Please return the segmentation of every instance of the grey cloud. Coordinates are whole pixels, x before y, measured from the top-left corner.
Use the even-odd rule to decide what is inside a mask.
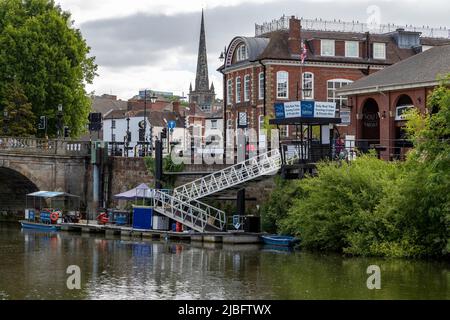
[[[92,49],[92,54],[97,57],[97,63],[105,67],[116,69],[122,69],[135,66],[158,66],[164,69],[175,69],[195,72],[200,20],[200,12],[196,13],[180,14],[171,16],[146,14],[140,13],[125,17],[93,21],[82,24],[80,28]],[[417,3],[413,6],[403,1],[386,2],[364,1],[358,2],[342,3],[290,1],[286,0],[267,4],[246,4],[230,7],[219,7],[205,11],[207,43],[210,73],[219,65],[217,58],[225,45],[236,35],[254,35],[254,23],[260,23],[277,18],[284,14],[308,18],[339,19],[347,21],[357,20],[365,21],[367,17],[366,9],[369,4],[377,4],[381,9],[381,17],[383,22],[394,22],[399,24],[438,25],[445,25],[448,21],[447,13],[450,7],[444,8]],[[181,63],[177,66],[164,64],[168,55],[178,55]]]

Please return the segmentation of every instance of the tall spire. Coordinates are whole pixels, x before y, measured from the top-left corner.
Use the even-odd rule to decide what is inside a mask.
[[[196,76],[195,85],[195,91],[209,91],[209,83],[208,70],[207,59],[206,42],[204,22],[204,13],[202,8],[201,28],[200,31],[199,49],[198,54],[198,59]]]

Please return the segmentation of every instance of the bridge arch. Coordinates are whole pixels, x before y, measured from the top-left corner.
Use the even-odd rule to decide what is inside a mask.
[[[38,185],[33,180],[34,177],[26,170],[17,170],[4,166],[0,166],[0,213],[9,215],[16,214],[24,214],[26,194],[38,191],[40,190]]]

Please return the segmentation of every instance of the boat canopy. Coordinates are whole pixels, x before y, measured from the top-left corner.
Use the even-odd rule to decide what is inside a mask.
[[[43,191],[39,191],[37,192],[31,193],[26,196],[41,198],[49,198],[64,197],[79,198],[79,196],[78,196],[63,192],[59,192]]]

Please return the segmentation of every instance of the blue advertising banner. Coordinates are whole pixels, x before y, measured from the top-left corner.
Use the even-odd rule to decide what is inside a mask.
[[[310,100],[304,101],[294,101],[282,103],[274,103],[275,115],[276,119],[297,118],[297,117],[310,118],[334,118],[336,111],[336,102],[322,102]]]
[[[274,107],[275,111],[275,115],[276,119],[283,119],[285,118],[284,103],[275,103]]]
[[[313,101],[302,101],[301,104],[301,117],[309,118],[313,118],[314,116],[315,102]]]

